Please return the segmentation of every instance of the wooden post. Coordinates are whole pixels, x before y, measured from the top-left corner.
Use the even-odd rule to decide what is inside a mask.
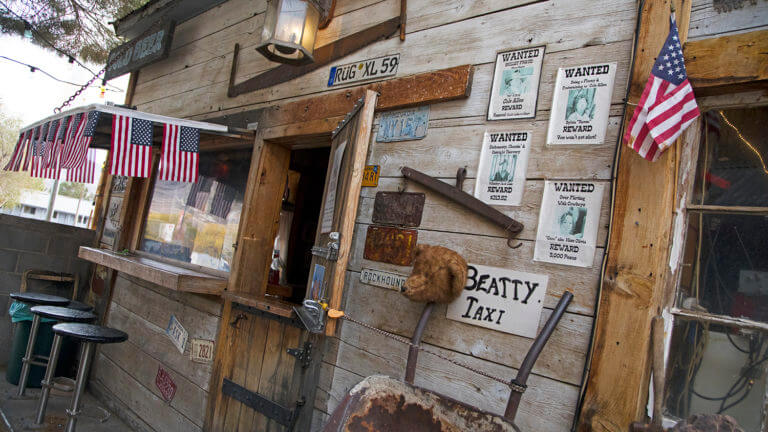
[[[667,273],[674,206],[676,152],[672,149],[666,151],[657,162],[646,161],[621,142],[615,186],[614,206],[601,295],[598,307],[592,355],[579,422],[578,431],[626,431],[630,423],[645,418],[650,361],[650,328],[653,317],[660,313]],[[631,80],[629,102],[625,114],[625,128],[641,95],[657,55],[667,36],[670,11],[670,0],[646,0],[642,12]],[[674,0],[681,43],[687,38],[691,6],[691,0]]]

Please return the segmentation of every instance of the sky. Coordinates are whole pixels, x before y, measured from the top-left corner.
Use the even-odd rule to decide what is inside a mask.
[[[7,115],[21,119],[23,125],[28,125],[53,114],[53,109],[59,106],[80,88],[76,86],[57,82],[39,71],[31,72],[29,67],[23,66],[0,57],[0,104]],[[18,36],[2,35],[0,39],[0,55],[37,67],[62,80],[84,85],[93,75],[76,63],[71,65],[66,58],[62,57],[52,50],[42,48]],[[64,110],[94,103],[103,103],[110,101],[121,105],[124,101],[128,78],[127,74],[110,81],[103,99],[100,95],[101,78],[97,80]],[[98,150],[96,165],[100,167],[106,157],[106,150]],[[97,73],[104,65],[86,64],[92,70]],[[50,188],[54,181],[45,180],[46,187]],[[90,185],[88,190],[95,191],[95,185]]]

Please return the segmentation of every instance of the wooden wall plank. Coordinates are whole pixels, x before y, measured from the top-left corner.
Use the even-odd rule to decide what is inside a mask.
[[[251,346],[258,350],[257,346],[251,345],[251,342],[259,342],[251,340],[254,331],[262,331],[261,320],[244,314],[246,318],[237,320],[238,322],[229,330],[234,333],[233,337],[234,343],[230,354],[234,359],[232,365],[232,370],[230,374],[224,377],[229,379],[235,383],[241,385],[245,384],[247,377],[247,371],[251,357],[257,364],[263,351],[251,352]],[[225,397],[226,413],[224,416],[223,430],[228,431],[238,430],[238,426],[240,422],[240,416],[243,412],[247,412],[250,408],[234,398],[229,397]]]
[[[248,319],[251,323],[250,332],[250,342],[246,350],[244,346],[242,350],[247,352],[249,359],[245,379],[243,386],[248,389],[254,391],[258,390],[261,379],[262,359],[265,353],[267,338],[267,330],[270,322],[265,318],[254,315],[250,315]],[[254,410],[246,407],[241,409],[238,430],[247,431],[254,430],[255,418],[256,414]]]
[[[760,1],[753,3],[749,1],[744,2],[742,8],[735,8],[730,11],[719,12],[715,9],[713,0],[692,0],[690,23],[687,40],[692,41],[707,38],[719,37],[730,34],[753,31],[768,26],[768,2]]]
[[[756,85],[762,88],[768,88],[768,29],[685,43],[684,50],[687,70],[689,78],[697,95],[710,94],[717,91],[733,93],[744,89],[752,88]],[[768,23],[768,7],[766,7],[765,19]]]

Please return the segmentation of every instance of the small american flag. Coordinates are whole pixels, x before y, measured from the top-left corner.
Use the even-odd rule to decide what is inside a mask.
[[[208,199],[213,181],[211,177],[204,176],[200,176],[197,182],[192,185],[188,194],[186,205],[200,210],[204,210]]]
[[[96,149],[89,148],[87,152],[86,162],[77,168],[68,169],[67,171],[66,180],[70,182],[75,182],[91,184],[94,183],[96,163],[95,164],[96,154]]]
[[[85,116],[83,116],[73,136],[66,162],[65,168],[76,168],[85,163],[88,149],[95,133],[95,129],[98,123],[100,115],[100,111],[91,111]]]
[[[58,179],[60,174],[58,153],[53,154],[51,144],[47,142],[48,132],[50,129],[50,124],[40,125],[38,131],[37,140],[35,144],[35,151],[33,155],[31,174],[32,177],[54,179]],[[48,158],[46,162],[46,154]]]
[[[211,207],[209,212],[213,215],[225,219],[227,218],[231,209],[233,203],[237,197],[237,193],[235,189],[223,183],[217,182],[216,192],[215,192]]]
[[[2,168],[6,171],[19,171],[23,157],[25,147],[25,143],[28,139],[30,131],[28,131],[21,133],[7,164]]]
[[[67,168],[68,164],[67,164],[70,154],[71,156],[73,145],[73,137],[82,116],[82,114],[76,114],[68,117],[66,120],[66,128],[64,131],[62,142],[61,161],[62,168]]]
[[[198,178],[199,150],[200,133],[199,129],[170,124],[165,124],[161,158],[159,168],[159,178],[164,181],[187,182],[196,182]]]
[[[670,18],[669,34],[657,58],[639,102],[635,109],[624,138],[625,142],[647,160],[655,161],[665,149],[669,147],[700,113],[685,68],[682,49],[675,20],[674,12]]]
[[[33,160],[36,135],[36,130],[37,129],[33,128],[28,131],[27,148],[26,153],[24,159],[22,171],[26,171],[29,169],[31,161]]]
[[[115,114],[113,120],[111,153],[112,157],[111,164],[111,175],[142,177],[149,177],[151,169],[153,130],[152,122],[148,120],[138,119]]]
[[[45,141],[46,141],[45,152],[43,156],[44,164],[46,168],[50,167],[59,156],[59,149],[55,142],[55,138],[57,134],[60,121],[57,119],[51,121],[49,125],[48,130]]]

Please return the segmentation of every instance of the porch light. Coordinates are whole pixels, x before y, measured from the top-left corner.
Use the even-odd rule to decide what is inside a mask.
[[[316,4],[311,0],[268,0],[268,4],[261,39],[261,44],[256,49],[271,61],[294,65],[303,65],[313,62],[313,51],[320,18],[320,13]]]

